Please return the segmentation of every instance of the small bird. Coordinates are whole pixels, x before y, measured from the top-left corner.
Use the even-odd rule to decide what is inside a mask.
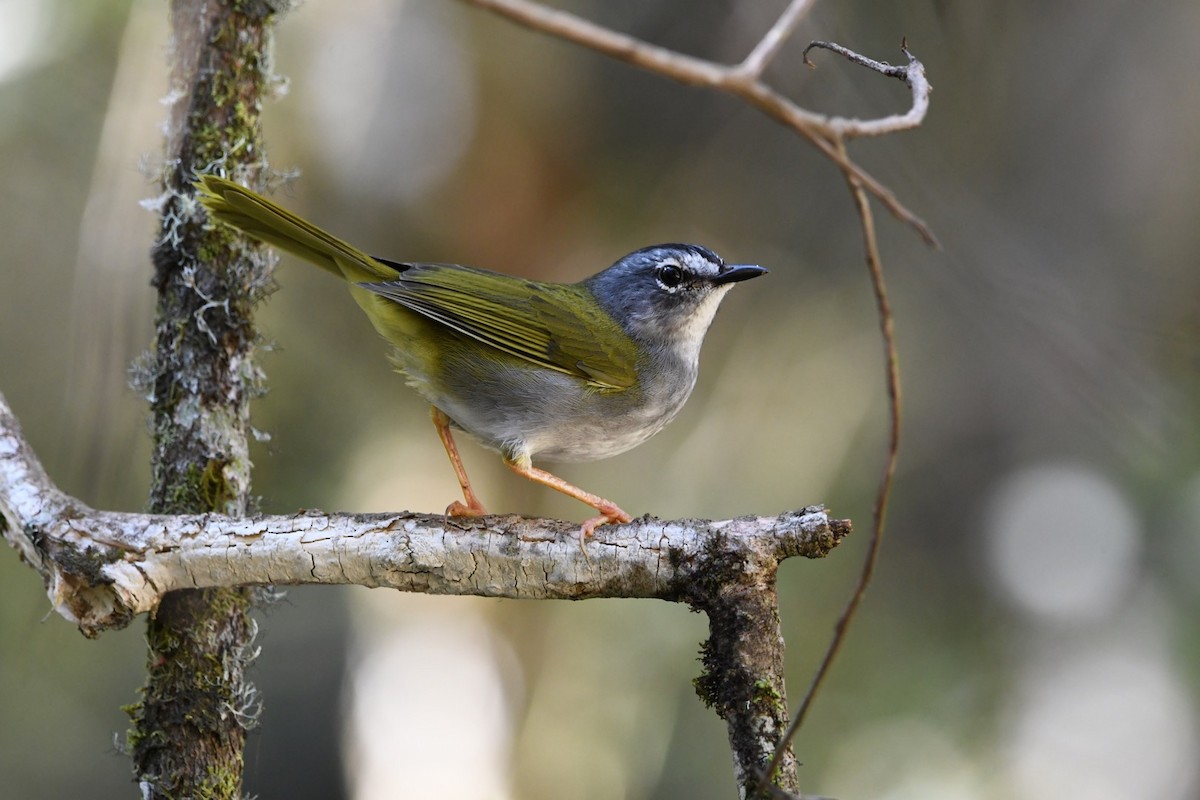
[[[636,250],[587,280],[570,284],[531,281],[485,270],[449,264],[396,262],[371,256],[232,181],[206,174],[197,183],[198,198],[211,218],[315,264],[347,282],[352,295],[379,333],[393,345],[392,363],[432,406],[432,419],[461,487],[465,502],[455,501],[445,510],[449,516],[479,516],[487,513],[471,486],[450,429],[460,428],[502,455],[505,464],[516,473],[575,498],[599,512],[581,525],[581,543],[602,523],[628,523],[632,517],[615,504],[532,465],[534,457],[557,461],[592,461],[625,452],[652,437],[676,416],[696,384],[700,346],[723,296],[734,284],[766,273],[757,265],[727,265],[708,248],[690,244],[663,244]]]

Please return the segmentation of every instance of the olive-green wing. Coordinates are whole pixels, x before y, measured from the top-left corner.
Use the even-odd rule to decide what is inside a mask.
[[[583,286],[533,282],[495,273],[450,265],[384,263],[402,272],[399,280],[359,285],[447,327],[541,367],[573,375],[598,388],[610,390],[628,389],[636,382],[637,346]]]

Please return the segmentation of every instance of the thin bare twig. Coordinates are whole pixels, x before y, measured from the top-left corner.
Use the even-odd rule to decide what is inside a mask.
[[[868,58],[838,44],[824,41],[813,41],[804,50],[803,56],[805,64],[815,68],[815,64],[808,58],[809,51],[815,48],[826,49],[839,54],[851,61],[887,76],[898,78],[912,90],[913,104],[907,113],[871,120],[861,120],[853,118],[833,117],[828,119],[827,123],[843,137],[860,136],[875,136],[910,129],[921,122],[927,112],[932,86],[928,83],[923,65],[909,52],[905,38],[900,48],[909,62],[902,67]]]
[[[528,0],[464,0],[471,4],[498,14],[533,30],[572,42],[684,84],[711,88],[737,96],[805,137],[843,170],[853,172],[870,194],[874,196],[898,219],[914,228],[928,245],[938,246],[930,227],[832,143],[841,136],[874,135],[884,132],[873,128],[886,124],[888,132],[919,126],[927,109],[928,83],[923,80],[923,67],[914,58],[908,68],[921,79],[908,83],[913,94],[913,106],[907,114],[885,117],[875,127],[868,121],[849,120],[816,113],[802,108],[761,81],[759,75],[744,65],[752,58],[767,63],[782,43],[782,33],[799,22],[805,9],[801,2],[793,2],[767,34],[779,33],[781,43],[759,44],[740,65],[728,66],[673,51],[603,27],[575,15]]]
[[[901,433],[902,403],[898,350],[895,342],[894,319],[882,269],[873,216],[867,195],[862,184],[852,172],[845,170],[844,174],[860,216],[866,260],[875,297],[885,359],[886,386],[889,408],[889,437],[884,467],[877,490],[873,514],[873,527],[858,579],[838,619],[824,655],[788,728],[778,745],[766,772],[767,777],[772,775],[787,753],[790,743],[803,723],[812,704],[837,655],[874,574],[885,528],[886,513],[897,465]],[[837,147],[844,150],[844,140],[838,140]]]
[[[465,0],[471,4],[494,12],[528,28],[575,43],[625,62],[690,85],[717,87],[725,80],[728,68],[710,61],[697,58],[661,47],[599,25],[577,15],[525,0]]]
[[[793,0],[769,31],[764,36],[742,63],[737,67],[737,71],[748,78],[758,79],[769,64],[775,57],[816,0]]]

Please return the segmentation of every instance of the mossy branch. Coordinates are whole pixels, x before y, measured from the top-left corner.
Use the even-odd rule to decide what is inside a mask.
[[[165,515],[96,511],[58,490],[46,475],[0,395],[0,518],[8,523],[4,536],[42,576],[54,609],[90,636],[125,625],[140,612],[163,614],[163,604],[192,594],[179,589],[211,588],[228,591],[260,584],[353,584],[427,593],[534,599],[653,598],[685,603],[709,615],[710,637],[703,647],[704,674],[697,680],[698,694],[728,722],[739,783],[751,782],[766,764],[787,718],[775,577],[779,562],[790,557],[822,558],[850,532],[849,521],[830,519],[822,507],[813,506],[771,517],[752,516],[723,521],[638,519],[627,525],[603,525],[589,542],[587,556],[580,550],[577,523],[503,516],[464,520],[404,512],[389,514],[331,514],[308,512],[287,516],[234,517],[216,514]],[[155,649],[174,653],[179,646],[178,630],[159,624]],[[781,770],[781,785],[795,787],[795,763],[790,759]],[[134,743],[162,741],[139,733]]]
[[[260,376],[254,355],[258,336],[251,311],[270,285],[270,264],[260,250],[238,242],[225,232],[207,230],[191,196],[196,173],[217,166],[251,181],[265,166],[259,117],[263,101],[272,91],[269,42],[274,13],[285,4],[260,0],[173,0],[170,6],[172,76],[159,209],[160,235],[152,250],[153,284],[158,293],[154,352],[137,376],[150,399],[154,441],[149,510],[164,514],[203,513],[245,514],[250,496],[249,401],[258,391]],[[233,800],[241,795],[245,731],[255,720],[245,709],[253,705],[254,691],[245,674],[253,652],[252,595],[244,586],[196,588],[164,593],[147,624],[148,676],[139,701],[128,708],[133,725],[126,741],[143,798],[203,797]],[[107,592],[99,586],[84,590],[99,601],[112,598],[113,580]],[[64,574],[58,585],[65,589],[86,576]],[[110,549],[111,564],[98,566],[101,575],[122,561]],[[135,613],[118,600],[112,608],[120,615]]]

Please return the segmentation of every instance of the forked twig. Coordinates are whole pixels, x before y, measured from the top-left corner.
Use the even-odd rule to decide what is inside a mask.
[[[837,138],[893,132],[919,126],[927,109],[930,89],[920,62],[910,57],[907,82],[913,95],[912,109],[904,115],[894,115],[875,121],[863,121],[830,116],[806,110],[761,81],[761,72],[778,52],[779,46],[812,4],[809,0],[794,0],[742,64],[729,66],[679,53],[604,27],[567,12],[550,8],[531,0],[464,0],[472,5],[487,9],[529,28],[577,44],[687,85],[711,88],[737,96],[803,136],[844,171],[849,170],[863,183],[864,188],[898,219],[914,228],[928,245],[939,246],[929,226],[833,144]]]
[[[760,77],[765,69],[778,53],[816,0],[793,0],[776,22],[739,66],[737,70],[747,77],[756,79]]]

